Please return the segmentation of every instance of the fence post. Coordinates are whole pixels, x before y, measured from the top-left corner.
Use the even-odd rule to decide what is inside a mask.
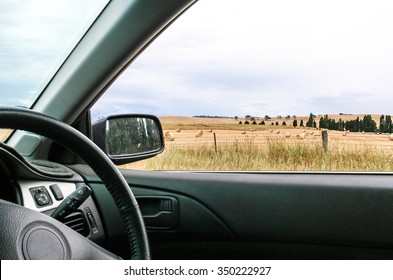
[[[328,150],[328,132],[329,131],[326,130],[322,131],[322,145],[324,152],[327,152]]]
[[[214,137],[214,141],[215,151],[217,154],[217,145],[216,138],[216,134],[215,131],[213,135]]]

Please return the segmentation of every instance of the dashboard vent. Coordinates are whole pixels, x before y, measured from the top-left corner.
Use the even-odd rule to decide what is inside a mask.
[[[74,212],[65,218],[63,222],[66,225],[77,232],[86,237],[89,235],[89,228],[87,224],[86,220],[84,216],[81,212]]]

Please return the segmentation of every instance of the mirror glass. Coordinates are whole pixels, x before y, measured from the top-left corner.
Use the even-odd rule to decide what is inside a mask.
[[[161,147],[161,130],[154,119],[143,117],[127,117],[108,119],[106,125],[106,147],[107,153],[111,156],[122,156],[138,154],[150,152],[159,150]]]

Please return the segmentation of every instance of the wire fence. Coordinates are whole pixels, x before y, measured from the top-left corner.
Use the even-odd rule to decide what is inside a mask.
[[[217,130],[213,132],[203,132],[203,134],[197,137],[195,131],[190,131],[172,132],[173,137],[172,141],[166,141],[166,147],[214,147],[218,149],[221,147],[231,145],[235,143],[239,144],[246,143],[254,145],[262,149],[273,143],[281,143],[289,145],[323,145],[321,132],[285,132],[281,133],[264,131],[258,132],[224,131]],[[333,131],[335,132],[328,132],[328,140],[327,145],[328,149],[342,149],[365,148],[376,149],[388,152],[393,154],[393,139],[388,135],[369,133],[365,134],[359,133],[349,133],[345,135],[341,132]]]

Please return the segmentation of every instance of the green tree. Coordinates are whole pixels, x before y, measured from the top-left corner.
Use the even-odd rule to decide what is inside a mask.
[[[298,125],[297,119],[294,119],[293,122],[293,127],[297,127]]]
[[[387,115],[386,118],[385,122],[386,130],[387,133],[392,133],[392,119],[390,115]]]
[[[379,131],[383,133],[386,132],[386,124],[385,117],[386,116],[382,115],[381,114],[380,119]]]
[[[312,113],[310,113],[308,121],[306,123],[306,127],[313,127],[314,122],[314,118],[317,117]]]
[[[325,128],[324,120],[322,116],[319,121],[319,127],[321,128]]]
[[[357,117],[354,124],[354,131],[357,132],[361,131],[361,122],[359,117]]]
[[[320,128],[324,128],[329,129],[329,120],[330,120],[327,114],[326,115],[320,118],[319,125]]]
[[[377,130],[377,126],[375,121],[373,120],[371,115],[365,115],[363,118],[363,131],[368,132],[375,132]]]
[[[337,130],[342,131],[344,131],[345,124],[341,118],[340,118],[337,124]]]

